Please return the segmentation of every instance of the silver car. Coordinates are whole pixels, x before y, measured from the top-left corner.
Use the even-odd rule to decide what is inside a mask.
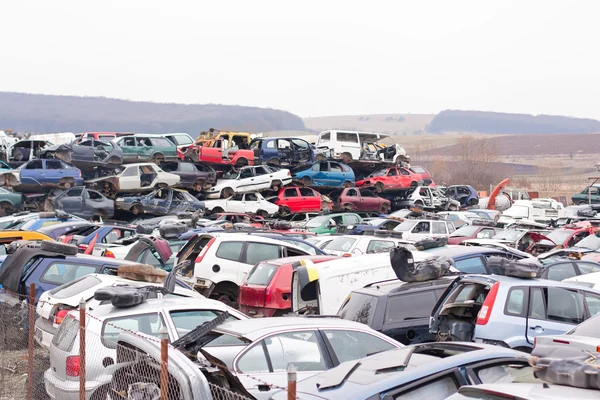
[[[202,323],[213,319],[227,311],[232,319],[246,319],[245,315],[215,300],[194,298],[183,298],[176,295],[168,295],[161,299],[151,299],[137,306],[125,308],[115,308],[110,304],[102,305],[88,311],[86,324],[86,399],[106,399],[112,377],[110,369],[106,368],[116,362],[116,344],[119,334],[125,331],[140,332],[158,338],[162,329],[166,327],[170,341],[175,341],[189,332]],[[46,392],[51,399],[68,400],[79,400],[79,311],[69,313],[53,337],[50,349],[50,367],[44,374]]]
[[[439,340],[464,341],[473,341],[498,345],[528,352],[532,349],[536,337],[542,335],[561,334],[600,312],[600,291],[564,282],[539,279],[528,279],[499,275],[465,275],[457,277],[440,298],[432,313],[430,323],[430,333],[436,335]]]

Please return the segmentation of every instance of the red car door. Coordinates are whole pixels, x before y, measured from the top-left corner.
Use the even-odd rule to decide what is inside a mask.
[[[372,191],[365,189],[360,190],[361,202],[363,211],[378,211],[380,207],[379,203],[379,199]]]
[[[320,194],[312,189],[308,188],[299,188],[302,206],[301,211],[304,212],[316,212],[320,211],[321,207],[321,199]]]
[[[302,211],[303,207],[301,199],[298,192],[298,188],[294,187],[285,188],[283,192],[283,205],[288,207],[291,212],[298,212]]]
[[[412,179],[410,171],[404,168],[398,168],[400,175],[400,180],[401,180],[400,184],[403,185],[400,187],[406,188],[410,187],[410,186]]]
[[[396,188],[400,187],[400,178],[397,167],[391,167],[393,168],[389,168],[387,175],[387,181],[385,185],[387,187]]]

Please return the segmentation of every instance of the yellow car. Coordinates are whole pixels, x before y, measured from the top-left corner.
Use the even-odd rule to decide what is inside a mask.
[[[0,244],[7,244],[13,242],[13,241],[24,240],[38,241],[43,240],[53,240],[52,238],[44,234],[34,231],[29,231],[7,230],[2,230],[0,233]]]

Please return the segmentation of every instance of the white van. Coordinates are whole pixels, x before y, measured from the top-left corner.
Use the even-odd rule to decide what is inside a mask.
[[[500,217],[498,223],[506,225],[516,222],[518,220],[532,220],[536,222],[547,223],[551,222],[551,220],[556,220],[565,216],[564,208],[563,204],[553,199],[543,199],[539,198],[532,200],[518,200],[514,201],[511,207],[503,212]]]
[[[336,315],[339,309],[352,290],[361,288],[371,283],[398,278],[392,268],[389,252],[385,252],[338,259],[324,262],[310,266],[300,266],[293,272],[291,285],[292,305],[292,312],[308,310],[321,315]],[[436,256],[430,253],[418,251],[412,245],[404,245],[412,252],[415,263]]]
[[[408,161],[405,149],[400,145],[388,134],[367,132],[328,130],[320,133],[316,142],[317,151],[332,150],[334,159],[341,159],[346,163],[354,160],[389,161],[397,163],[400,161]]]

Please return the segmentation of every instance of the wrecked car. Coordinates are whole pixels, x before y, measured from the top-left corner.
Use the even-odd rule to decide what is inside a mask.
[[[204,203],[186,192],[181,190],[166,188],[158,188],[149,194],[140,196],[118,197],[115,202],[118,209],[130,211],[137,215],[143,213],[161,215],[190,211],[192,212],[204,209]]]
[[[0,188],[0,215],[5,216],[11,213],[13,213],[22,209],[25,201],[25,197],[20,193],[16,193],[9,190],[5,188]]]
[[[255,138],[250,143],[250,148],[254,153],[254,157],[255,163],[264,164],[287,165],[292,165],[310,163],[314,162],[314,155],[309,143],[305,140],[297,138],[281,138]]]
[[[213,213],[232,213],[251,213],[259,215],[264,218],[279,212],[279,206],[276,205],[268,201],[259,193],[254,193],[238,193],[226,199],[210,200],[205,201],[204,205],[207,211],[211,211]]]
[[[377,161],[386,161],[396,163],[409,161],[405,149],[394,140],[390,135],[381,133],[330,130],[319,133],[316,143],[316,149],[332,149],[334,158],[343,160],[346,163],[356,160]]]
[[[348,187],[355,186],[355,177],[353,169],[342,163],[335,161],[321,161],[315,163],[308,169],[300,171],[294,173],[294,179],[301,182],[305,186],[340,187]]]
[[[243,145],[241,146],[247,148],[241,148],[237,145],[232,147],[226,147],[226,142],[220,139],[218,140],[211,141],[200,147],[196,146],[195,148],[189,147],[185,157],[194,161],[198,161],[211,164],[220,165],[233,165],[237,167],[240,167],[254,164],[254,152]]]
[[[462,242],[463,245],[472,246],[493,246],[497,244],[505,245],[530,254],[536,243],[545,240],[553,244],[554,248],[557,245],[545,235],[549,232],[547,231],[534,231],[526,229],[507,229],[497,234],[489,239],[469,239]]]
[[[331,192],[329,196],[334,203],[333,208],[334,211],[356,212],[371,212],[369,211],[379,212],[386,214],[390,211],[391,207],[390,201],[377,196],[375,193],[370,190],[361,188],[347,188]]]
[[[182,180],[175,186],[192,190],[199,192],[212,186],[217,181],[217,173],[212,167],[200,163],[196,163],[180,161],[181,162],[166,162],[160,165],[162,170],[179,176]]]
[[[98,168],[115,169],[123,163],[123,152],[121,148],[109,142],[104,142],[92,139],[88,139],[75,143],[52,146],[45,149],[40,152],[40,158],[57,158],[74,165],[78,168],[85,172],[90,172]]]
[[[35,140],[25,139],[27,140],[22,140],[14,144],[9,150],[9,161],[23,162],[31,160],[35,158],[39,157],[40,152],[45,148],[53,144],[45,140]]]
[[[443,191],[444,195],[455,200],[459,201],[462,207],[468,207],[475,206],[479,204],[479,196],[476,190],[472,186],[468,185],[453,185],[446,187]]]
[[[76,186],[83,185],[84,182],[80,170],[74,166],[58,159],[34,159],[22,165],[18,168],[19,172],[19,184],[14,187],[17,191],[30,193],[39,191],[47,188],[58,187],[66,189]]]
[[[112,218],[114,215],[114,201],[107,198],[99,192],[81,186],[65,190],[55,197],[49,196],[45,205],[46,211],[62,210],[67,213],[83,218],[90,218],[96,216],[106,218]]]
[[[393,198],[393,205],[403,208],[408,208],[415,207],[428,210],[445,211],[457,211],[460,207],[460,203],[456,200],[446,197],[438,188],[425,186],[418,186],[413,190],[409,190],[407,191],[397,199]]]
[[[137,135],[127,136],[112,140],[114,144],[122,149],[123,153],[122,157],[124,162],[134,163],[138,162],[151,161],[157,165],[163,162],[170,161],[178,161],[177,146],[169,140],[161,135],[145,134],[135,134]]]
[[[156,186],[170,187],[178,184],[181,178],[177,175],[163,171],[160,167],[151,163],[138,163],[132,164],[122,165],[112,173],[104,176],[86,181],[86,184],[90,187],[102,191],[104,195],[110,198],[114,198],[117,193],[131,193],[149,191],[153,190]]]
[[[218,180],[214,186],[206,190],[206,197],[211,199],[220,198],[229,198],[235,193],[252,192],[271,188],[276,191],[282,187],[292,182],[291,172],[287,169],[280,169],[264,165],[259,165],[255,166],[246,166],[226,173]]]
[[[361,187],[374,187],[377,192],[380,193],[387,190],[416,188],[418,185],[423,183],[423,179],[421,175],[417,174],[406,168],[393,166],[388,168],[378,170],[372,173],[366,178],[356,182],[356,186]]]

